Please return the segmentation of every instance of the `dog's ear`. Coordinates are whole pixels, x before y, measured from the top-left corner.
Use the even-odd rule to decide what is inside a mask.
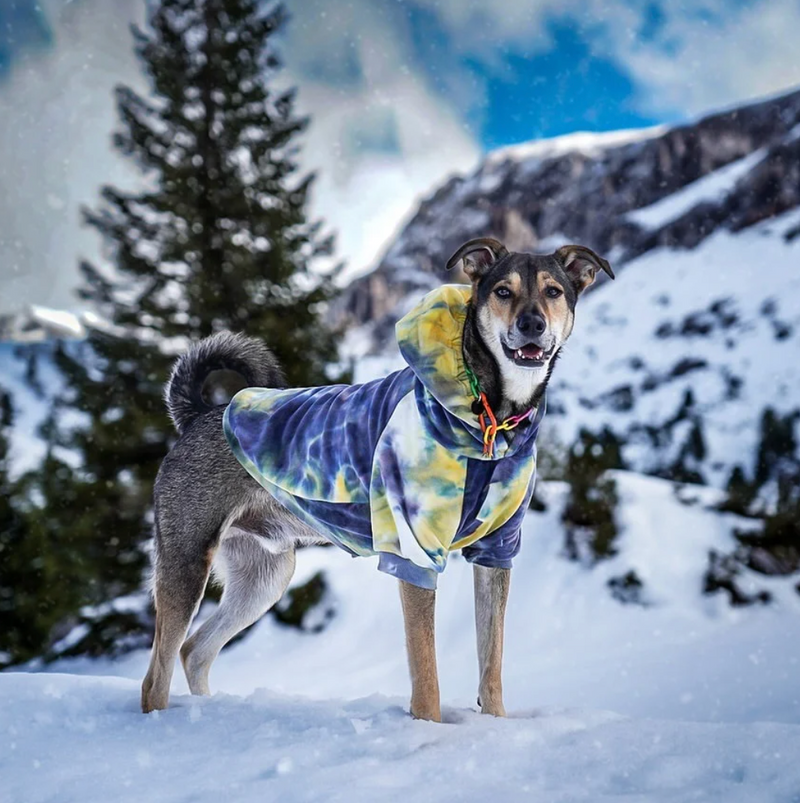
[[[576,245],[568,245],[556,250],[556,257],[561,263],[572,282],[577,292],[580,293],[594,282],[597,271],[601,269],[613,280],[615,277],[610,265],[607,261],[588,248]]]
[[[509,253],[506,247],[496,239],[490,238],[477,238],[469,241],[464,244],[451,256],[446,265],[447,270],[453,269],[459,262],[463,260],[463,268],[470,280],[474,282],[478,281],[490,266]]]

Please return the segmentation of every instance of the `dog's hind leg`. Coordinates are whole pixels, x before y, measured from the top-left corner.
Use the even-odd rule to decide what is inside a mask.
[[[142,686],[141,706],[144,713],[167,708],[170,686],[175,663],[179,649],[202,598],[209,575],[213,549],[203,557],[162,553],[156,560],[154,593],[156,613],[155,635],[149,668]]]
[[[186,641],[181,650],[181,657],[190,689],[193,694],[206,695],[210,693],[208,679],[211,665],[224,645],[239,632],[255,622],[280,599],[290,581],[295,569],[295,552],[293,546],[282,552],[268,552],[256,535],[235,534],[223,538],[215,563],[215,572],[218,565],[224,580],[224,591],[218,608],[200,628]]]

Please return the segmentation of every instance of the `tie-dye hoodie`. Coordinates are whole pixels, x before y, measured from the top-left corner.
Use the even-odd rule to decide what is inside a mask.
[[[468,561],[491,567],[509,567],[520,546],[521,524],[533,490],[537,432],[545,410],[543,403],[528,426],[518,428],[512,440],[498,433],[493,458],[484,457],[481,428],[472,408],[473,401],[462,355],[462,335],[471,288],[459,285],[446,285],[430,293],[396,325],[397,340],[408,367],[384,378],[360,385],[277,390],[251,387],[238,393],[225,411],[224,430],[234,454],[251,475],[280,502],[318,532],[353,555],[379,555],[379,569],[420,587],[433,588],[451,550],[461,550]]]

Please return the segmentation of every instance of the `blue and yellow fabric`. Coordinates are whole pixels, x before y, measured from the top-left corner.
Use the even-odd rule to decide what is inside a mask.
[[[224,416],[225,434],[237,459],[262,486],[315,530],[353,555],[379,555],[379,569],[416,585],[433,589],[451,551],[460,550],[468,560],[486,566],[509,567],[520,546],[521,524],[533,490],[536,457],[535,442],[545,405],[541,405],[526,428],[520,428],[511,439],[499,432],[491,459],[485,456],[482,432],[472,408],[473,397],[462,354],[462,333],[471,289],[463,285],[445,285],[429,294],[396,325],[398,344],[408,367],[379,380],[360,385],[294,389],[247,388],[235,395]]]

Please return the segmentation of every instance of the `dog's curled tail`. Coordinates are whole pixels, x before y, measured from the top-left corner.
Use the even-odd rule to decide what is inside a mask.
[[[165,388],[165,400],[169,414],[178,432],[182,433],[191,421],[200,415],[213,409],[215,405],[203,397],[203,384],[212,371],[225,370],[240,374],[248,387],[285,387],[285,379],[275,356],[261,341],[239,334],[228,332],[220,332],[192,345],[188,352],[177,360]]]

